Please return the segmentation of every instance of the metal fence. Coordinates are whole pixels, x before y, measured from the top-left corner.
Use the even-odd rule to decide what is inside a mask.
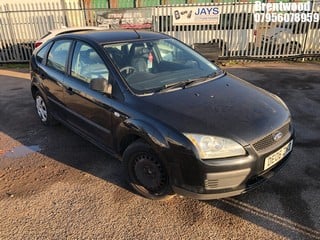
[[[301,19],[283,19],[287,16],[283,12],[281,20],[278,14],[276,21],[268,20],[268,12],[257,12],[254,3],[216,3],[185,5],[173,5],[152,7],[142,9],[151,16],[153,30],[165,33],[177,38],[193,47],[197,44],[206,44],[206,50],[218,45],[221,50],[219,57],[223,59],[265,59],[311,57],[320,57],[320,26],[319,22],[320,8],[320,3],[311,1],[309,11],[297,12]],[[104,27],[111,28],[116,16],[121,23],[123,16],[118,9],[97,8],[81,5],[81,1],[73,1],[67,2],[59,1],[57,2],[45,3],[17,4],[13,3],[7,4],[0,4],[0,63],[13,62],[28,62],[34,47],[34,42],[50,30],[64,26],[74,27],[79,26],[95,26],[101,24],[101,16],[105,16]],[[202,8],[218,7],[219,13],[215,23],[205,24],[191,23],[176,24],[176,13],[183,14],[188,12],[191,7]],[[141,11],[141,9],[134,10],[130,11]],[[113,19],[108,19],[111,15]]]
[[[9,62],[28,62],[34,48],[34,42],[40,38],[50,30],[61,28],[65,26],[74,27],[78,27],[96,25],[95,16],[95,11],[98,9],[87,9],[78,3],[78,1],[66,3],[62,1],[53,1],[50,3],[46,2],[42,3],[18,4],[14,3],[4,4],[0,4],[0,63]]]
[[[174,21],[176,14],[189,12],[193,9],[190,5],[160,6],[153,9],[155,31],[163,32],[167,34],[175,37],[192,46],[198,43],[218,43],[221,50],[220,58],[229,59],[264,59],[285,58],[310,57],[319,57],[320,53],[320,2],[310,2],[309,8],[309,12],[282,12],[274,14],[266,12],[258,12],[254,3],[244,3],[222,4],[216,3],[211,5],[219,8],[219,21],[215,24],[197,25],[185,23],[182,25],[175,25]],[[198,10],[201,5],[196,5]],[[210,4],[205,4],[205,6],[210,6]]]

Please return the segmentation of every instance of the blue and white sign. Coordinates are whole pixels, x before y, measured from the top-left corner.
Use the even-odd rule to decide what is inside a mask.
[[[177,7],[173,8],[173,25],[194,25],[213,24],[219,24],[221,11],[220,7],[214,6],[200,6],[194,7]]]

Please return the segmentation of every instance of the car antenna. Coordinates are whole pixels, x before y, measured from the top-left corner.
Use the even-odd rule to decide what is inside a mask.
[[[135,28],[133,28],[133,30],[137,35],[139,40],[140,38],[141,40],[141,37],[139,33],[137,32]]]

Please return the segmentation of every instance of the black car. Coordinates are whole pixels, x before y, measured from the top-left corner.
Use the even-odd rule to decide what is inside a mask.
[[[60,121],[102,149],[122,160],[128,175],[129,182],[138,193],[150,199],[164,199],[177,194],[199,199],[213,199],[241,194],[273,175],[275,171],[281,167],[291,152],[293,144],[293,130],[290,112],[285,104],[280,98],[223,71],[183,43],[166,35],[152,32],[128,30],[129,31],[97,31],[66,34],[54,38],[35,51],[31,60],[31,91],[40,120],[47,126]]]

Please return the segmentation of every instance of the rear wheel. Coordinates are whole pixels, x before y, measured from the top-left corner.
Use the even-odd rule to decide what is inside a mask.
[[[56,121],[51,114],[49,110],[46,102],[44,98],[40,93],[38,90],[35,94],[35,103],[36,111],[41,122],[45,125],[53,125],[57,123]]]
[[[155,200],[162,200],[170,198],[174,195],[173,194],[169,181],[168,173],[164,164],[161,160],[153,150],[148,144],[140,140],[138,140],[131,144],[125,151],[123,155],[124,167],[128,174],[128,179],[130,184],[138,193],[147,198]]]

